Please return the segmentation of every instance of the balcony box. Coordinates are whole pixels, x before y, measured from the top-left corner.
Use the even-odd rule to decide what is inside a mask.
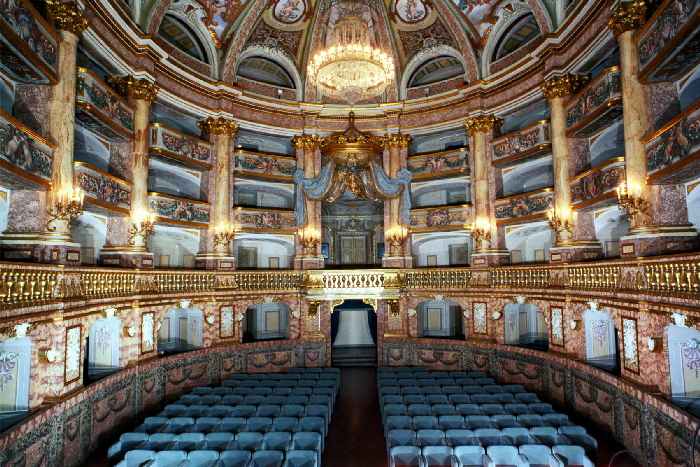
[[[156,217],[156,222],[171,225],[182,225],[203,228],[207,228],[210,221],[211,208],[211,204],[201,201],[187,199],[155,192],[148,192],[149,209]]]
[[[288,234],[296,232],[296,220],[293,210],[279,209],[264,207],[243,207],[239,206],[234,208],[233,215],[233,224],[243,232],[287,233]]]
[[[492,145],[493,151],[492,164],[493,166],[502,168],[515,165],[547,156],[551,154],[551,138],[550,125],[549,121],[540,121],[520,130],[498,138],[493,140]]]
[[[76,186],[79,186],[85,192],[85,210],[87,211],[109,216],[116,215],[128,215],[131,205],[131,183],[125,181],[83,162],[76,161],[74,164],[74,178]]]
[[[521,194],[495,200],[495,215],[498,225],[535,220],[538,220],[545,217],[548,210],[554,206],[554,197],[553,188],[547,188],[539,190]]]
[[[133,139],[134,123],[134,110],[125,99],[118,95],[110,88],[96,75],[92,71],[78,67],[77,72],[77,82],[75,118],[80,125],[110,141],[128,141]]]
[[[424,155],[412,156],[408,158],[408,169],[412,174],[414,179],[434,177],[440,177],[455,174],[463,174],[469,172],[469,150],[466,148],[438,152]]]
[[[253,178],[265,178],[285,180],[292,180],[297,167],[295,158],[287,156],[263,154],[242,150],[236,150],[234,160],[234,173]]]
[[[607,69],[572,98],[566,107],[566,120],[567,136],[575,138],[589,138],[604,128],[608,127],[622,116],[622,94],[621,79],[619,67],[612,67]]]
[[[602,207],[602,205],[613,205],[617,202],[616,187],[625,180],[625,157],[618,157],[605,162],[571,179],[570,180],[572,207],[576,210],[587,208],[591,206]]]
[[[50,187],[54,145],[30,130],[5,112],[0,109],[0,177],[3,181],[3,186],[14,190],[19,189],[45,189]]]
[[[149,157],[187,168],[192,168],[200,170],[209,170],[212,168],[211,161],[211,151],[212,147],[211,143],[205,141],[166,127],[158,123],[150,123],[150,136]]]
[[[462,230],[472,223],[472,207],[470,203],[458,206],[417,208],[411,210],[410,219],[410,230],[413,232],[446,230]]]

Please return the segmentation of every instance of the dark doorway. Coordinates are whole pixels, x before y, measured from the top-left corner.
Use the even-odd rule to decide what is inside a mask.
[[[377,349],[377,317],[374,308],[360,300],[345,300],[342,304],[335,307],[331,315],[331,360],[333,366],[375,366]]]

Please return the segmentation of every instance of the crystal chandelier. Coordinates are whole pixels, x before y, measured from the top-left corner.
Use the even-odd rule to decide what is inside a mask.
[[[363,18],[355,16],[347,16],[336,23],[333,33],[331,46],[316,53],[312,58],[308,66],[308,77],[323,95],[330,97],[344,99],[351,105],[361,100],[381,94],[393,80],[394,70],[393,59],[381,50],[371,47],[367,22]]]

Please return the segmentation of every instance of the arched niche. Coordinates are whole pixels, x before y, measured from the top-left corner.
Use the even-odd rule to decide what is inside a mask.
[[[418,304],[416,308],[418,325],[418,337],[456,339],[464,339],[464,329],[462,309],[458,304],[450,300],[427,300]]]
[[[599,310],[594,306],[583,313],[583,321],[585,334],[586,352],[586,357],[587,363],[613,373],[619,372],[620,366],[617,337],[614,323],[612,317],[606,311]]]
[[[626,235],[631,226],[628,219],[626,212],[620,210],[614,206],[595,213],[595,222],[594,220],[596,238],[600,241],[603,246],[605,257],[610,258],[620,257],[620,250],[619,243],[621,238]]]
[[[554,181],[553,164],[551,156],[521,164],[503,174],[502,183],[503,197],[507,197],[530,192],[546,188],[553,187]]]
[[[158,352],[162,351],[166,353],[173,353],[197,349],[202,347],[203,343],[203,310],[196,308],[178,308],[168,311],[162,318],[158,332]]]
[[[548,327],[543,312],[537,306],[527,303],[509,303],[504,308],[505,343],[509,345],[516,345],[526,347],[532,347],[545,350],[549,347]]]
[[[95,265],[105,244],[107,237],[107,228],[108,218],[104,216],[87,212],[85,212],[76,219],[72,221],[70,231],[75,241],[81,245],[81,264]]]
[[[114,317],[100,318],[91,326],[88,334],[87,357],[88,362],[87,377],[88,381],[95,381],[119,370],[121,319]]]
[[[465,232],[446,232],[442,233],[436,233],[414,234],[412,241],[412,248],[418,262],[418,267],[447,266],[467,266],[469,263],[469,254],[471,251],[471,237]]]
[[[250,342],[289,339],[290,333],[290,308],[285,303],[258,303],[247,308],[242,324],[243,334],[243,342]]]
[[[30,368],[32,355],[30,338],[25,337],[6,340],[0,344],[0,412],[7,413],[28,411],[29,406]],[[6,417],[11,415],[2,415]]]
[[[449,57],[457,61],[462,67],[462,74],[465,84],[469,82],[466,71],[467,67],[463,57],[458,50],[448,45],[443,44],[439,44],[432,47],[423,49],[415,55],[411,59],[407,64],[399,85],[400,99],[407,99],[407,93],[411,82],[415,76],[416,72],[420,70],[425,65],[439,56]],[[429,85],[430,83],[427,82],[416,86],[419,87]],[[452,78],[460,75],[451,75]]]
[[[241,233],[237,235],[232,247],[238,259],[238,269],[286,269],[291,267],[291,258],[294,253],[294,239],[292,235],[278,234]]]
[[[301,77],[294,62],[288,57],[273,47],[269,47],[259,44],[253,44],[248,46],[240,56],[236,65],[236,76],[240,76],[248,79],[254,79],[261,82],[280,89],[292,91],[295,95],[297,100],[302,100],[302,94],[303,90]],[[273,80],[271,76],[260,75],[256,75],[250,65],[250,61],[254,58],[258,58],[280,69],[285,74],[278,76],[278,80]]]
[[[672,395],[674,403],[687,410],[700,404],[700,331],[692,328],[670,325],[667,330],[667,343]]]

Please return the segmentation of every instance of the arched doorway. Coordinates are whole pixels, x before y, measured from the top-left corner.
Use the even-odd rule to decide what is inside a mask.
[[[375,309],[361,300],[346,300],[333,308],[331,316],[331,358],[332,366],[375,366],[377,351],[377,317]]]

